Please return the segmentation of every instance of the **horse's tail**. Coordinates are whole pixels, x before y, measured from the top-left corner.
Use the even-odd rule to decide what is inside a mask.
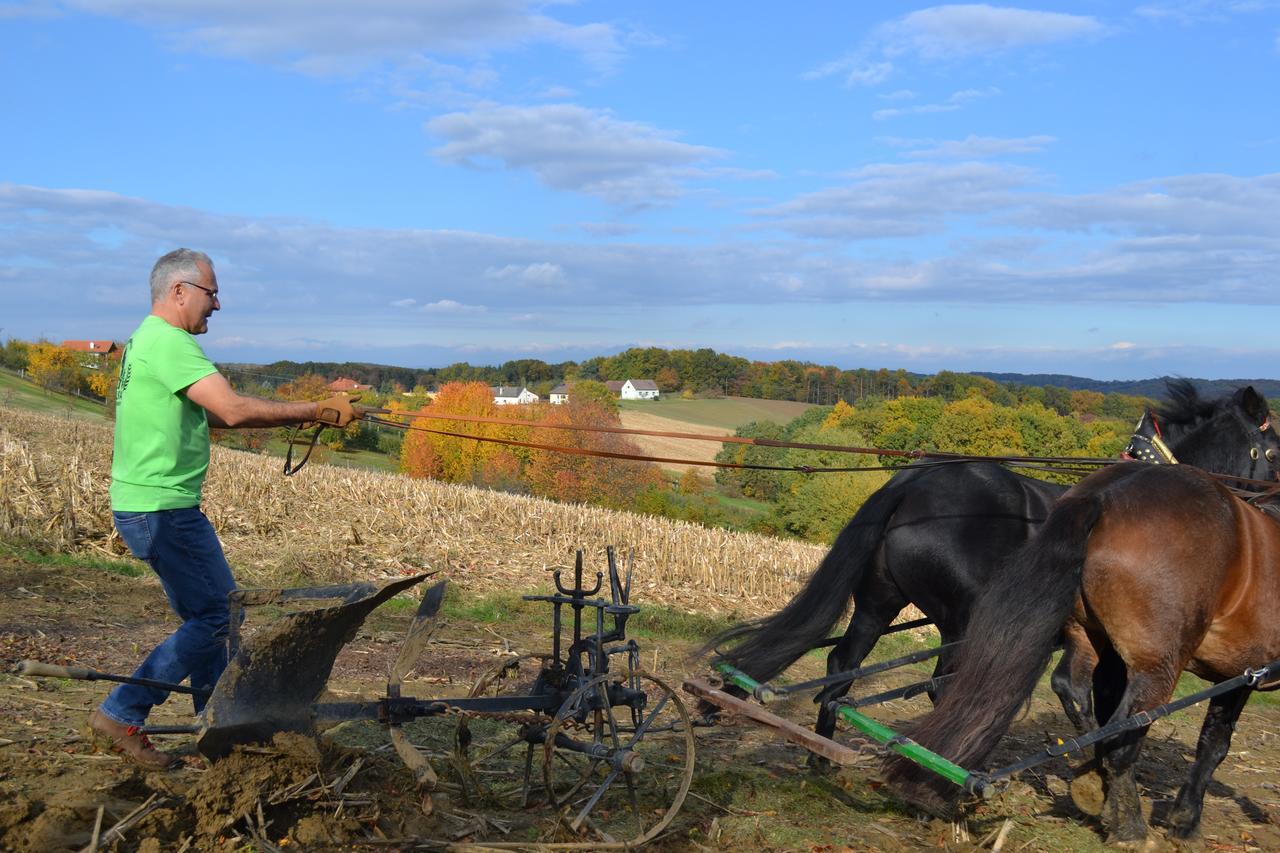
[[[1041,530],[1004,564],[975,603],[954,668],[955,674],[934,710],[906,730],[906,736],[962,766],[971,767],[985,759],[1031,695],[1055,647],[1078,594],[1090,534],[1103,509],[1103,500],[1097,493],[1063,498],[1050,514]],[[905,799],[936,815],[947,815],[960,789],[903,757],[895,754],[885,761],[885,778]]]
[[[833,625],[843,614],[877,552],[889,521],[906,495],[918,472],[909,469],[899,473],[867,500],[837,537],[831,548],[801,591],[779,611],[770,616],[741,624],[712,639],[702,650],[717,649],[715,660],[729,663],[759,681],[768,681],[783,671],[827,636]]]

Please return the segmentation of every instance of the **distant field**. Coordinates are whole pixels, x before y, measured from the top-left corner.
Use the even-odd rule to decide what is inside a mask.
[[[733,429],[712,426],[664,417],[640,405],[633,408],[625,405],[621,415],[622,424],[625,428],[667,432],[679,432],[719,436],[732,435]],[[713,461],[723,445],[717,442],[645,436],[631,437],[646,455],[663,458]],[[707,466],[666,463],[658,463],[663,469],[681,473],[690,468],[696,468],[703,479],[711,480],[713,469]]]
[[[0,370],[0,403],[11,406],[46,414],[65,415],[81,418],[100,421],[105,418],[105,407],[88,400],[60,393],[46,391],[30,381]]]
[[[772,421],[784,425],[813,406],[805,403],[738,397],[728,397],[720,399],[688,400],[676,398],[665,398],[655,401],[620,401],[623,414],[630,412],[650,414],[659,417],[682,422],[720,428],[731,432],[741,426],[754,421]]]

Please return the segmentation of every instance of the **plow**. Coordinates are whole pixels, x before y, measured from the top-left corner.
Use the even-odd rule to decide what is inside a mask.
[[[591,834],[598,844],[638,847],[664,831],[678,812],[693,780],[695,753],[692,718],[679,694],[660,678],[640,668],[640,645],[625,636],[627,620],[640,609],[630,603],[631,570],[622,575],[612,548],[608,548],[606,569],[585,580],[582,551],[578,552],[570,582],[559,569],[554,574],[554,593],[523,598],[550,605],[552,616],[551,649],[545,654],[511,656],[484,673],[464,698],[408,696],[404,682],[426,652],[438,623],[448,581],[439,581],[426,588],[388,674],[384,695],[369,700],[331,701],[324,694],[337,656],[377,606],[431,578],[430,572],[392,581],[291,589],[249,589],[232,592],[228,666],[211,691],[151,681],[147,685],[188,694],[207,694],[205,708],[191,725],[145,727],[145,734],[193,734],[199,753],[213,763],[240,747],[270,743],[277,734],[289,732],[313,737],[343,723],[365,721],[384,726],[396,753],[413,775],[427,802],[441,781],[424,748],[413,741],[412,724],[427,717],[456,719],[452,765],[458,791],[470,801],[492,796],[553,809],[571,832]],[[140,680],[84,668],[25,661],[18,670],[25,675],[134,683]],[[240,616],[248,606],[331,603],[285,614],[241,640]],[[532,683],[520,693],[500,692],[515,672],[535,662],[537,671]]]

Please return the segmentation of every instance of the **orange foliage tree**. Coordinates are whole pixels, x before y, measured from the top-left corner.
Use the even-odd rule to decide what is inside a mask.
[[[526,470],[526,479],[535,494],[559,500],[596,503],[619,507],[628,506],[640,492],[663,482],[660,472],[654,464],[600,457],[572,455],[554,451],[534,450]],[[537,441],[543,444],[640,455],[642,451],[628,436],[575,430],[542,429],[538,431]],[[540,420],[548,425],[599,426],[618,427],[620,419],[600,401],[576,399],[571,395],[569,404],[546,407]]]
[[[401,469],[409,475],[503,487],[511,486],[528,456],[525,450],[491,442],[435,434],[416,429],[407,433],[401,448]],[[486,417],[504,417],[515,419],[527,414],[526,407],[501,407],[494,404],[489,386],[479,382],[453,382],[443,385],[434,400],[418,412]],[[444,431],[457,435],[514,440],[527,440],[528,429],[514,425],[435,420],[423,418],[412,421],[415,427]],[[519,409],[512,413],[503,409]]]

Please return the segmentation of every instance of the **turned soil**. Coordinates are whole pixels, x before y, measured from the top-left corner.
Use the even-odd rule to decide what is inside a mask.
[[[542,771],[535,769],[529,805],[518,802],[519,770],[484,771],[467,785],[450,760],[459,720],[448,716],[415,722],[410,735],[430,759],[441,780],[431,795],[421,789],[390,746],[385,729],[373,723],[345,723],[317,739],[285,734],[207,765],[187,735],[157,738],[157,743],[181,757],[179,770],[148,774],[93,746],[81,732],[88,713],[107,691],[105,684],[15,675],[16,662],[31,659],[125,673],[176,625],[157,583],[148,576],[126,577],[88,566],[54,565],[0,553],[0,845],[1,850],[38,851],[83,849],[97,830],[103,847],[123,850],[442,849],[449,845],[591,841],[570,831],[538,794]],[[697,764],[690,796],[653,849],[890,850],[933,848],[1027,850],[1103,849],[1103,830],[1071,805],[1066,764],[1055,761],[1018,777],[997,796],[954,822],[923,819],[898,805],[877,782],[878,753],[868,745],[865,765],[820,774],[806,768],[806,753],[745,722],[729,721],[697,733]],[[1208,791],[1202,837],[1193,850],[1280,850],[1280,706],[1261,696],[1247,706],[1229,754]],[[454,608],[405,684],[406,695],[464,696],[476,678],[506,656],[549,647],[550,617],[537,604],[493,608],[473,600],[468,609]],[[413,610],[412,602],[393,602],[374,614],[339,657],[330,686],[331,700],[379,696]],[[1189,766],[1202,711],[1193,708],[1156,723],[1140,763],[1139,780],[1155,849],[1169,848],[1159,824]],[[702,669],[686,657],[699,638],[655,629],[639,637],[642,664],[674,686]],[[1037,750],[1068,726],[1047,693],[1038,697],[993,758],[998,764]],[[892,726],[926,711],[927,699],[882,705],[874,715]],[[189,700],[176,696],[155,711],[152,725],[191,723]],[[477,742],[515,732],[519,721],[482,720],[471,725]],[[800,723],[812,724],[812,705],[800,700],[780,710]],[[895,673],[865,690],[876,693],[928,670]],[[819,674],[823,660],[814,654],[797,665],[796,676]],[[280,615],[275,611],[250,615],[249,631]],[[497,687],[498,692],[517,691],[528,670]],[[644,803],[658,815],[664,803]]]

